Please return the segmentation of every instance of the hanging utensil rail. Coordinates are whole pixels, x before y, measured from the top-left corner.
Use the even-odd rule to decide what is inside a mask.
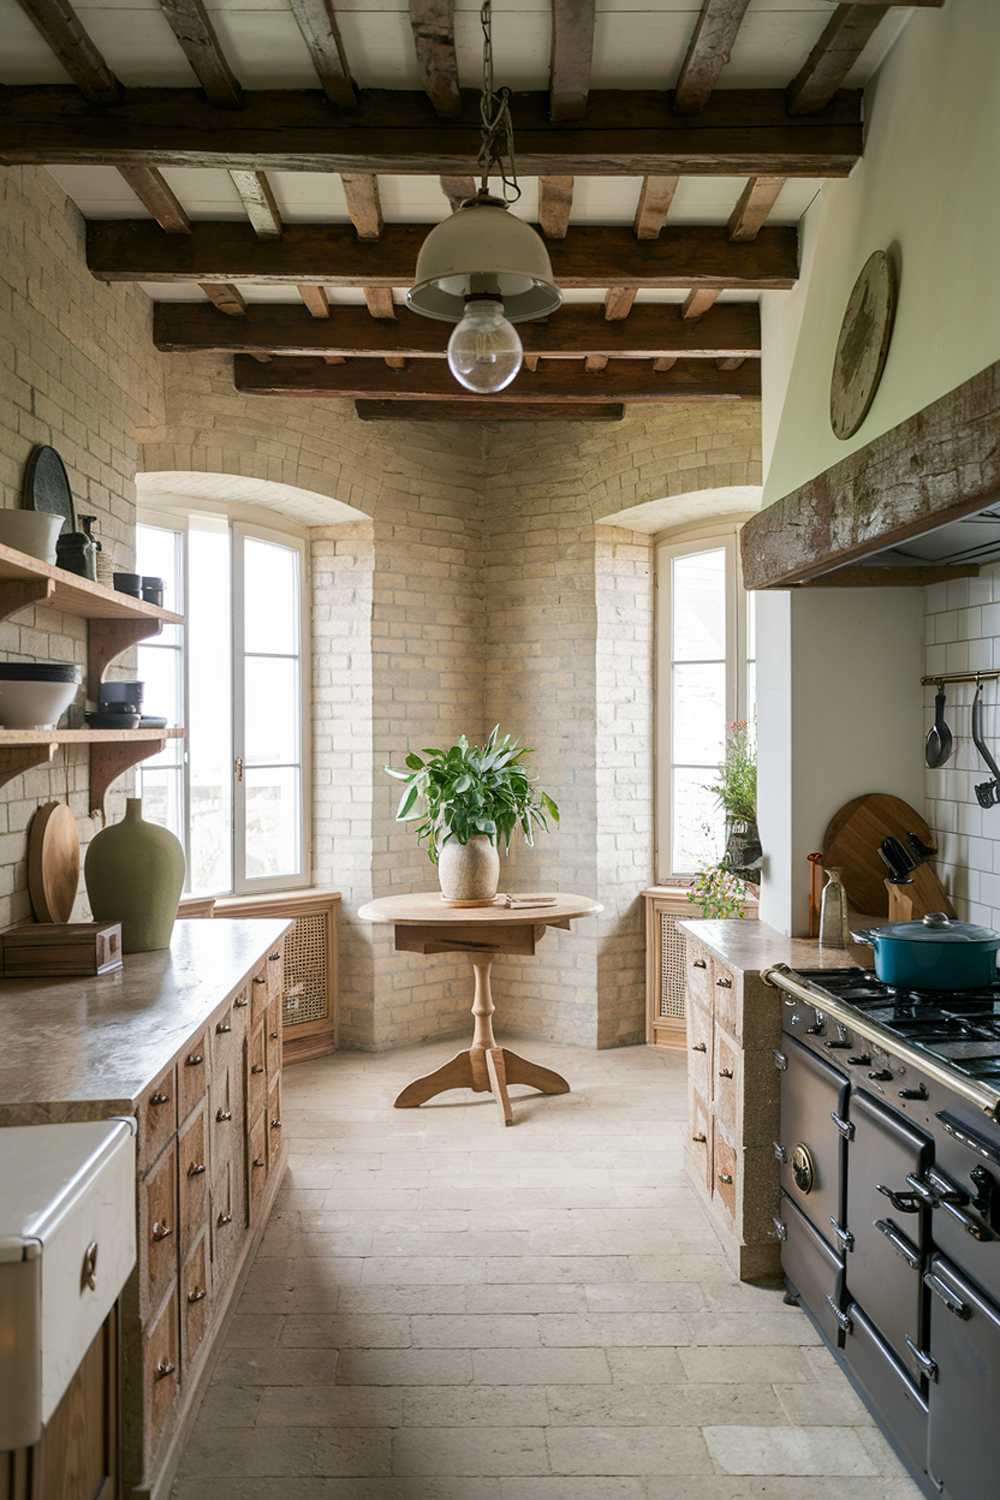
[[[945,673],[936,673],[922,676],[921,681],[922,685],[929,686],[952,683],[967,683],[976,684],[987,681],[1000,679],[1000,669],[985,669],[980,671]]]

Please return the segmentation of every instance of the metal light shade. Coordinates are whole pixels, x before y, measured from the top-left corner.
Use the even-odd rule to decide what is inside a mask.
[[[415,283],[407,293],[407,304],[417,313],[443,321],[459,323],[465,312],[465,296],[474,290],[495,290],[502,299],[505,318],[512,323],[546,317],[560,306],[562,297],[554,282],[550,260],[543,240],[531,226],[508,213],[500,200],[484,197],[467,203],[445,221],[433,228],[423,243],[417,259]]]

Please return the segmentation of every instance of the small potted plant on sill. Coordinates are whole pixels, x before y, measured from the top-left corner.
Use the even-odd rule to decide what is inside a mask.
[[[714,793],[725,816],[725,847],[721,859],[699,872],[688,895],[688,900],[701,908],[703,916],[711,918],[741,917],[748,899],[756,895],[763,857],[756,817],[757,787],[757,759],[755,743],[747,721],[737,721],[728,726],[725,755],[717,780],[705,788]]]
[[[507,855],[518,827],[529,845],[533,845],[536,826],[548,830],[550,818],[557,825],[560,811],[551,796],[537,787],[524,767],[524,758],[534,752],[494,727],[483,746],[471,745],[465,735],[447,750],[431,747],[405,755],[405,771],[386,766],[387,774],[406,783],[395,814],[397,821],[419,821],[415,832],[437,869],[443,900],[455,906],[491,905],[497,896],[501,851]]]

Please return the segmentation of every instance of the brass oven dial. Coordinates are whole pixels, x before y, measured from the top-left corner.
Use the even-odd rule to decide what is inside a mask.
[[[791,1166],[796,1187],[805,1195],[810,1193],[815,1183],[815,1166],[812,1154],[806,1145],[799,1143],[794,1148],[791,1158]]]

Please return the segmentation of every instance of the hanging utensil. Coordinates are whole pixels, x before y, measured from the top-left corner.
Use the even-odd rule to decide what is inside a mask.
[[[952,733],[944,718],[946,697],[943,683],[939,683],[935,701],[935,713],[934,722],[926,737],[925,744],[925,762],[928,768],[940,768],[946,763],[952,752],[953,746],[953,738]]]
[[[1000,769],[985,743],[982,732],[982,702],[983,684],[978,682],[972,708],[972,735],[975,745],[992,775],[993,780],[975,785],[975,790],[980,806],[985,809],[995,805],[1000,801]]]

